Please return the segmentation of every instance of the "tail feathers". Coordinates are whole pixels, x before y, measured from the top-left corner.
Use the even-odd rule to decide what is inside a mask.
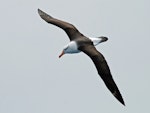
[[[108,40],[108,38],[104,36],[100,36],[102,37],[97,37],[101,39],[101,42],[104,42]]]

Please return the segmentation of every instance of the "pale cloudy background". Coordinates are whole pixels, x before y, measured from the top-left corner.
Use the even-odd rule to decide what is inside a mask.
[[[18,0],[1,0],[0,7],[0,69],[0,113],[150,113],[150,99],[150,53],[150,1],[148,0],[61,0],[28,0],[24,1]],[[103,35],[110,38],[107,42],[96,47],[106,58],[110,67],[113,76],[121,92],[127,107],[122,106],[112,95],[107,89],[97,73],[95,68],[91,60],[87,56],[82,53],[74,55],[66,55],[60,59],[58,58],[63,46],[69,42],[66,34],[60,29],[54,26],[49,25],[40,18],[37,12],[38,7],[39,8],[57,18],[65,20],[72,23],[85,35],[95,37]]]

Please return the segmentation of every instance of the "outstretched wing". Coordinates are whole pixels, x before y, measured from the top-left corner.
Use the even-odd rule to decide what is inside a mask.
[[[106,61],[102,54],[96,50],[96,48],[92,45],[86,45],[88,44],[85,45],[80,47],[79,49],[89,56],[91,58],[95,65],[97,69],[98,73],[104,82],[107,87],[116,98],[124,105],[125,105],[125,104],[119,90],[112,77],[110,70]]]
[[[38,8],[38,12],[41,18],[47,22],[52,24],[63,29],[67,34],[70,40],[70,41],[80,37],[81,36],[83,35],[71,24],[66,22],[65,22],[61,20],[56,19],[49,15],[39,9]]]

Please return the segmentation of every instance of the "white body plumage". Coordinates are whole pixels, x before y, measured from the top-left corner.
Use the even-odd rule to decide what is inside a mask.
[[[78,46],[76,42],[74,41],[72,41],[69,43],[65,46],[64,45],[63,51],[66,55],[66,53],[70,54],[82,52],[79,50],[78,51]],[[93,38],[89,37],[89,39],[93,42],[94,46],[96,46],[100,43],[105,41],[103,40],[104,38],[103,37]],[[106,38],[105,42],[107,40]]]

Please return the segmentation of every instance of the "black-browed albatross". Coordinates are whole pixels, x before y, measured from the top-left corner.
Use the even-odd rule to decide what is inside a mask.
[[[96,49],[94,46],[98,45],[100,43],[108,40],[108,38],[103,36],[96,38],[90,38],[85,36],[76,29],[76,27],[69,23],[65,22],[61,20],[56,19],[49,15],[39,9],[38,8],[38,12],[41,18],[45,20],[47,22],[63,29],[67,34],[70,40],[70,43],[65,46],[62,52],[59,57],[59,58],[65,54],[69,54],[83,52],[89,56],[92,60],[94,63],[97,69],[98,73],[104,82],[107,87],[111,92],[118,100],[119,101],[124,105],[126,105],[125,104],[117,86],[114,81],[111,74],[110,70],[106,61],[102,54],[98,51]]]

